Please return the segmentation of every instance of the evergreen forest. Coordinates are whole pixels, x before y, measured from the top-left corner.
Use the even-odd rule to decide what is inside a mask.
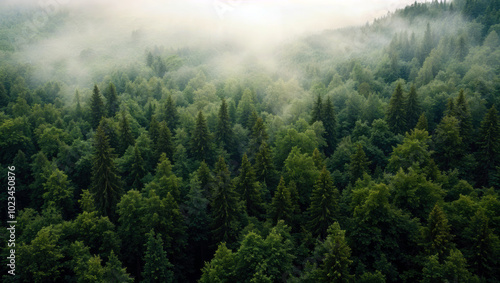
[[[0,4],[0,176],[3,184],[0,194],[1,282],[465,282],[500,282],[500,0],[435,0],[410,4],[362,25],[315,31],[285,40],[264,55],[242,51],[246,44],[221,37],[200,42],[193,40],[149,41],[157,35],[140,27],[126,27],[124,34],[106,34],[107,46],[82,42],[83,49],[69,43],[99,26],[106,13],[80,12],[68,5],[34,6]],[[10,265],[15,254],[15,272]]]

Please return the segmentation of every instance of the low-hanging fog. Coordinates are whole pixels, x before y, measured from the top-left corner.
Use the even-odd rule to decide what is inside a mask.
[[[353,1],[327,0],[299,1],[295,0],[251,1],[194,0],[184,1],[147,0],[143,1],[89,1],[67,0],[23,1],[8,0],[0,4],[3,9],[22,9],[29,14],[24,33],[10,40],[17,43],[18,52],[16,60],[33,66],[38,80],[42,82],[53,79],[62,80],[68,85],[86,86],[113,69],[144,61],[146,51],[159,46],[171,51],[181,48],[200,49],[211,48],[213,69],[226,74],[238,73],[249,63],[256,64],[265,69],[275,71],[276,65],[276,54],[280,53],[283,46],[301,37],[327,30],[363,25],[414,2],[413,0],[398,1],[392,0],[357,0]],[[44,28],[49,23],[56,26],[47,33]],[[338,45],[346,45],[344,39],[337,39]],[[54,24],[52,19],[62,14]],[[44,36],[36,36],[43,31]]]

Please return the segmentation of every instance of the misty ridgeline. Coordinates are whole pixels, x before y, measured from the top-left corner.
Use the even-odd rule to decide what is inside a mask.
[[[2,177],[15,166],[15,190],[0,192],[2,211],[7,211],[8,200],[16,199],[15,275],[8,274],[11,247],[2,241],[2,282],[496,282],[500,281],[500,118],[497,110],[500,100],[500,0],[459,0],[418,2],[394,10],[363,25],[352,25],[354,19],[343,17],[338,28],[313,29],[321,20],[301,23],[298,17],[251,16],[249,3],[233,1],[226,15],[216,14],[211,4],[144,1],[142,5],[134,3],[108,5],[96,2],[57,1],[49,5],[24,1],[5,1],[0,4],[0,158]],[[9,237],[9,230],[1,229],[2,240]]]

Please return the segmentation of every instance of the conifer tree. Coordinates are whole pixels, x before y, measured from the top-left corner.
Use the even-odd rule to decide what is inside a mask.
[[[233,134],[231,122],[229,116],[227,102],[223,99],[219,110],[216,136],[216,140],[218,144],[223,144],[225,149],[231,152],[233,149],[234,134]]]
[[[119,125],[119,153],[122,154],[126,151],[128,147],[135,144],[135,140],[133,136],[131,128],[126,114],[125,111],[122,111],[120,120]]]
[[[263,204],[260,190],[260,186],[256,179],[255,173],[245,153],[242,158],[241,167],[239,176],[235,180],[235,190],[239,194],[249,216],[260,216],[263,211]]]
[[[159,156],[163,153],[165,153],[167,158],[171,160],[172,160],[174,153],[174,146],[171,134],[171,132],[165,121],[162,121],[159,125],[158,137],[156,145],[156,152],[157,156]]]
[[[162,239],[161,234],[155,235],[153,228],[147,235],[148,239],[146,245],[146,251],[144,256],[144,260],[145,264],[142,274],[143,279],[142,282],[152,283],[155,282],[161,283],[165,282],[168,283],[174,281],[174,275],[172,270],[173,266],[168,259],[165,251],[163,247],[163,243]]]
[[[215,166],[215,172],[216,176],[214,194],[211,206],[212,210],[213,228],[214,237],[216,241],[231,241],[235,240],[238,231],[239,224],[238,220],[240,216],[239,197],[235,191],[231,180],[229,171],[223,157],[221,156]]]
[[[96,128],[98,127],[102,117],[106,115],[105,114],[104,104],[98,88],[95,84],[94,87],[90,102],[91,114],[91,124],[92,128]]]
[[[133,161],[131,171],[130,169],[131,180],[133,180],[132,187],[133,188],[139,190],[142,188],[143,184],[142,180],[146,174],[146,170],[145,167],[146,165],[144,160],[142,157],[137,144],[134,147],[134,159]]]
[[[194,158],[200,161],[204,161],[208,162],[212,159],[210,158],[211,150],[211,139],[209,131],[207,125],[207,123],[201,111],[197,115],[195,127],[191,136],[191,153]]]
[[[323,282],[352,282],[353,277],[350,273],[349,267],[352,262],[350,259],[351,254],[351,250],[345,238],[345,231],[340,229],[338,222],[334,222],[328,229],[328,235],[323,245],[324,249],[326,250],[325,257],[320,267],[319,279]]]
[[[258,117],[255,122],[253,127],[252,130],[250,138],[249,151],[250,158],[253,160],[261,145],[268,140],[268,135],[262,118]]]
[[[289,188],[285,184],[283,177],[281,177],[279,184],[273,197],[272,202],[270,208],[270,216],[273,221],[273,223],[277,223],[278,220],[284,220],[287,224],[292,220],[293,212],[293,208],[291,196]]]
[[[106,264],[104,271],[104,278],[105,282],[116,283],[130,283],[134,282],[134,281],[127,272],[126,270],[127,269],[122,267],[122,263],[117,257],[114,252],[115,251],[111,251],[108,262]]]
[[[328,172],[324,166],[317,180],[311,195],[311,204],[308,210],[309,216],[309,230],[316,236],[325,237],[329,226],[333,223],[337,216],[337,199],[338,191],[335,187],[329,172]]]
[[[43,186],[44,190],[43,197],[45,200],[45,208],[52,206],[56,209],[61,211],[65,217],[69,216],[73,209],[73,189],[70,185],[69,181],[66,174],[58,169],[55,169],[44,184]]]
[[[97,129],[94,138],[94,152],[92,160],[92,192],[96,202],[96,206],[99,212],[103,215],[114,219],[114,211],[117,204],[123,191],[121,182],[114,164],[112,148],[110,148],[108,139],[101,125]]]
[[[500,163],[500,124],[496,107],[492,106],[484,117],[479,130],[479,136],[478,147],[479,145],[478,159],[480,162],[478,176],[479,177],[478,184],[485,185],[489,184],[492,173]]]
[[[169,128],[173,130],[177,127],[178,119],[179,119],[178,115],[177,108],[174,101],[173,100],[171,95],[170,94],[167,98],[165,109],[165,119]]]
[[[498,248],[499,242],[498,238],[489,226],[489,220],[485,213],[484,209],[480,208],[472,218],[469,226],[466,232],[469,248],[466,254],[472,270],[475,274],[479,275],[483,280],[486,278],[494,278],[496,272],[498,274],[499,253]]]
[[[459,165],[463,155],[464,150],[463,145],[462,139],[460,135],[459,121],[453,116],[445,116],[437,127],[434,137],[435,141],[436,151],[436,160],[441,166],[442,170],[447,170],[455,168]]]
[[[406,118],[407,116],[405,110],[405,100],[403,95],[403,91],[401,83],[398,83],[394,92],[389,102],[386,115],[386,119],[389,126],[392,131],[396,134],[403,134],[406,128]]]
[[[202,161],[196,173],[197,174],[198,180],[200,183],[200,187],[202,190],[203,194],[207,199],[211,199],[214,187],[214,184],[215,180],[208,166],[205,161]]]
[[[323,124],[325,131],[324,137],[327,144],[327,148],[325,150],[325,155],[330,156],[335,151],[336,141],[336,132],[337,122],[334,107],[330,97],[328,97],[322,109],[321,114]]]
[[[107,116],[110,117],[114,117],[119,107],[118,101],[118,97],[116,92],[116,88],[114,84],[110,83],[106,92],[106,108]]]
[[[75,111],[75,115],[77,118],[81,118],[83,114],[82,108],[80,102],[80,96],[78,90],[76,90],[75,94],[76,106]],[[3,84],[0,85],[3,86]]]
[[[465,97],[463,89],[461,89],[457,98],[456,105],[454,113],[454,116],[458,119],[459,123],[460,131],[460,136],[462,137],[465,147],[466,147],[471,143],[471,139],[473,131],[471,115],[469,106]]]
[[[422,113],[419,118],[417,124],[415,128],[419,130],[428,131],[428,123],[427,119],[425,115],[425,113]]]
[[[426,251],[428,255],[432,255],[437,254],[439,259],[443,260],[453,246],[452,240],[453,236],[450,232],[451,227],[448,223],[446,215],[440,206],[437,203],[429,215],[427,227],[422,228],[422,234],[424,242],[424,246]]]
[[[267,143],[264,141],[259,148],[259,150],[256,155],[255,160],[255,164],[254,166],[257,178],[259,182],[267,184],[272,181],[274,174],[274,167],[271,154],[271,150]]]
[[[156,143],[157,145],[160,129],[160,123],[157,121],[156,116],[152,116],[151,119],[149,126],[148,133],[153,145],[156,147]]]
[[[310,122],[311,126],[314,122],[318,121],[322,121],[322,111],[323,107],[322,100],[320,94],[319,96],[318,94],[317,99],[314,104],[313,107],[311,115],[311,120]]]
[[[362,177],[364,173],[367,173],[369,163],[370,164],[371,163],[366,156],[365,151],[364,153],[363,146],[359,143],[358,143],[356,148],[356,152],[350,157],[349,171],[350,181],[351,179],[351,184],[354,184],[358,179]]]
[[[418,100],[418,96],[416,90],[415,85],[412,85],[406,102],[406,115],[407,129],[408,131],[414,128],[417,124],[421,110],[420,104]]]
[[[317,148],[315,148],[312,155],[313,160],[315,165],[318,170],[322,170],[322,169],[325,165],[323,157]]]

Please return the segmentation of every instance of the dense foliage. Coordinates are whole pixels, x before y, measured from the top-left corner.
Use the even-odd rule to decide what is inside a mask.
[[[6,275],[9,247],[2,240],[2,282],[323,282],[498,282],[500,278],[500,118],[500,33],[499,0],[462,0],[450,2],[416,3],[363,27],[327,31],[285,43],[276,55],[279,69],[272,73],[254,63],[244,67],[244,73],[218,74],[211,57],[218,52],[231,52],[230,48],[207,46],[175,49],[147,48],[141,61],[92,76],[96,84],[75,85],[70,76],[56,69],[53,81],[42,81],[36,75],[40,70],[18,59],[18,46],[5,39],[21,29],[22,20],[33,15],[29,12],[1,11],[0,23],[0,174],[7,177],[7,166],[14,166],[17,178],[16,277]],[[52,15],[31,43],[51,36],[57,24],[67,22],[67,12]],[[7,190],[0,191],[1,210],[6,212]],[[7,240],[9,231],[3,228],[0,234]],[[0,219],[6,224],[6,213]]]

